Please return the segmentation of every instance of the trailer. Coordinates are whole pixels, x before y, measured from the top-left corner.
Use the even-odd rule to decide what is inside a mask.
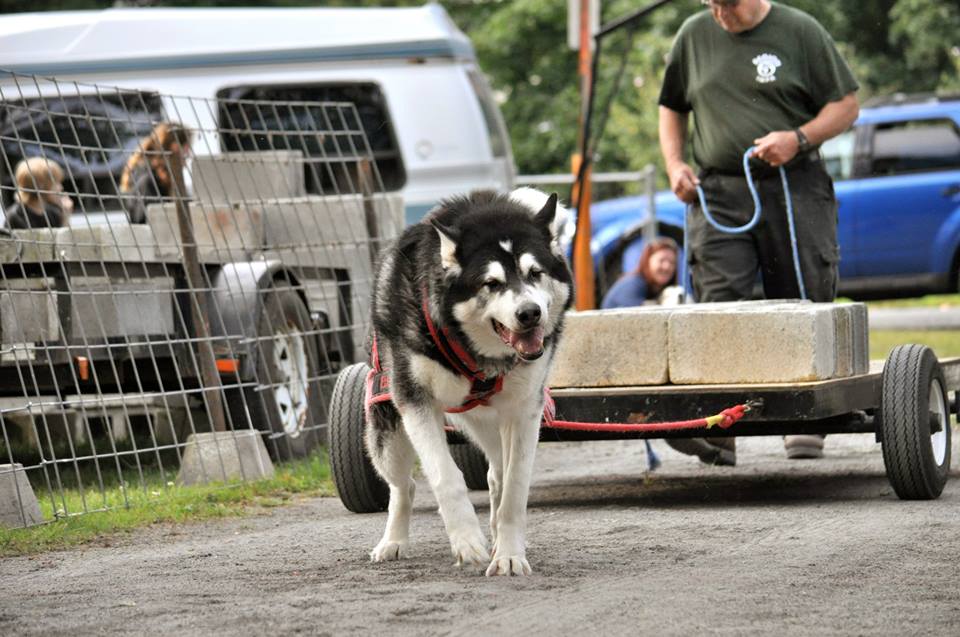
[[[931,348],[910,343],[896,347],[885,361],[872,361],[868,373],[819,381],[758,384],[670,385],[553,389],[556,416],[541,423],[540,442],[657,438],[690,438],[704,435],[705,418],[739,406],[745,412],[741,420],[710,428],[710,437],[806,434],[840,434],[873,433],[881,447],[887,476],[898,497],[905,500],[936,500],[948,480],[951,456],[951,414],[957,410],[956,392],[960,391],[960,358],[938,359]],[[369,365],[359,362],[341,371],[334,387],[329,418],[331,467],[340,498],[348,510],[361,513],[385,510],[390,496],[385,483],[379,478],[363,451],[364,403],[364,381]],[[486,488],[486,461],[481,452],[454,431],[448,435],[453,455],[470,489]]]

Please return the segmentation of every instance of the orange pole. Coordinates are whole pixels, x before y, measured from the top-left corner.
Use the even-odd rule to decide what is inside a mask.
[[[573,252],[575,291],[574,307],[578,310],[587,310],[595,308],[595,287],[592,255],[590,247],[591,237],[590,205],[592,194],[591,181],[592,165],[588,165],[584,175],[582,190],[577,188],[572,195],[578,203],[577,232]],[[580,0],[578,75],[580,79],[581,105],[579,120],[578,148],[583,148],[584,144],[586,110],[591,80],[591,67],[590,0]],[[578,174],[582,158],[578,152],[572,157],[572,167],[574,175]]]
[[[595,287],[594,272],[591,245],[591,227],[590,212],[591,190],[591,178],[592,166],[588,166],[584,176],[582,193],[576,186],[573,195],[578,203],[576,239],[573,248],[573,255],[575,292],[574,305],[577,310],[587,310],[595,308]],[[572,157],[572,168],[574,175],[578,173],[582,159],[579,152]]]

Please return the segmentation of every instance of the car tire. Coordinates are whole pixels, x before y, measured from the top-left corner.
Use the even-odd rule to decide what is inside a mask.
[[[317,339],[312,337],[308,311],[298,294],[290,288],[274,286],[263,291],[257,324],[256,375],[251,387],[245,387],[239,392],[227,392],[228,407],[235,430],[242,428],[249,422],[251,426],[267,434],[269,452],[277,461],[307,456],[322,442],[325,415],[323,394],[328,384],[321,379],[321,367]]]

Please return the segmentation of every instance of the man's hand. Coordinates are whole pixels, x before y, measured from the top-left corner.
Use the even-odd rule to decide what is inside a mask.
[[[683,162],[678,162],[667,167],[667,170],[671,189],[682,202],[689,203],[694,203],[697,199],[696,187],[700,182],[691,166]]]
[[[755,157],[775,167],[785,164],[795,157],[799,148],[799,141],[795,132],[791,131],[774,131],[760,138],[754,140],[755,149],[751,157]]]

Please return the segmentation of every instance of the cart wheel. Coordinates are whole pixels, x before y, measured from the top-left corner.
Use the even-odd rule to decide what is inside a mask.
[[[449,445],[452,457],[462,472],[467,487],[472,490],[488,490],[487,474],[489,466],[486,458],[482,451],[471,443],[454,443]]]
[[[365,417],[364,413],[365,381],[370,367],[365,363],[356,363],[342,370],[338,376],[332,393],[329,421],[329,448],[331,471],[336,489],[342,502],[347,509],[356,513],[380,512],[386,509],[389,501],[389,488],[376,472],[366,453],[364,446]]]
[[[943,373],[933,351],[924,345],[900,345],[891,352],[883,368],[880,413],[883,458],[888,478],[898,496],[902,499],[916,500],[935,499],[940,495],[948,477],[951,449],[951,432],[947,397]]]

